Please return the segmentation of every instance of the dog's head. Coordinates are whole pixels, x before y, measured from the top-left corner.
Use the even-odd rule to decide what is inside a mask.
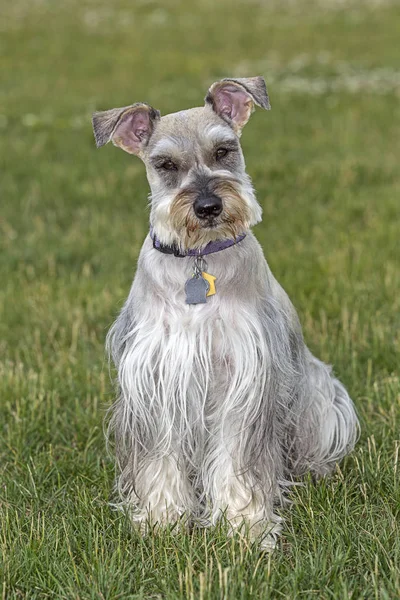
[[[147,175],[151,190],[151,223],[158,239],[164,244],[177,244],[181,249],[198,248],[215,239],[235,238],[261,219],[261,209],[255,197],[249,176],[245,173],[245,164],[239,140],[243,126],[247,123],[255,104],[266,109],[270,108],[265,82],[262,77],[239,79],[225,79],[213,84],[207,94],[204,107],[190,109],[160,117],[160,113],[147,104],[139,103],[127,107],[94,113],[93,125],[96,142],[98,147],[110,141],[127,152],[139,156],[146,165]]]

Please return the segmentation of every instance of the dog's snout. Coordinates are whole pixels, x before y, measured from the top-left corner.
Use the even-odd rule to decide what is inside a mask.
[[[220,197],[211,193],[206,195],[201,195],[195,200],[194,205],[194,211],[197,217],[201,219],[211,217],[215,217],[221,214],[222,210],[222,201]]]

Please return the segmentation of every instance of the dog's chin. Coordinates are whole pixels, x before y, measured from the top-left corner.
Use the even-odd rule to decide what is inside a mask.
[[[190,225],[183,228],[177,232],[177,243],[184,249],[197,249],[205,246],[210,242],[229,239],[234,240],[248,230],[249,224],[241,221],[225,221],[222,219],[216,218],[205,221],[201,220],[191,221]]]
[[[214,230],[218,228],[221,224],[216,219],[212,219],[206,221],[201,224],[201,229],[206,230]]]

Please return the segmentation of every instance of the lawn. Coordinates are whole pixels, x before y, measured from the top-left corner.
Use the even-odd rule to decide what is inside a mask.
[[[245,599],[249,598],[392,599],[400,598],[400,382],[399,378],[400,250],[399,242],[400,36],[400,4],[394,0],[291,0],[229,1],[75,0],[1,0],[0,15],[0,595],[1,599]],[[225,529],[157,531],[143,539],[131,530],[123,514],[112,510],[113,462],[105,447],[102,421],[114,395],[103,347],[105,335],[128,293],[140,248],[148,227],[147,184],[142,162],[110,146],[96,151],[89,116],[94,111],[145,100],[165,113],[201,104],[210,83],[222,77],[264,75],[271,96],[272,112],[256,111],[242,135],[247,164],[264,211],[264,221],[254,229],[274,273],[289,294],[300,315],[306,341],[314,353],[332,365],[353,396],[363,426],[357,449],[329,479],[295,488],[285,515],[285,529],[275,552],[268,556],[244,539],[227,539]]]

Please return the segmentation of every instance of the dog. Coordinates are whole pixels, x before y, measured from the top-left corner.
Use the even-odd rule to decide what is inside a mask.
[[[190,522],[213,525],[224,515],[232,533],[243,527],[268,550],[273,548],[282,526],[275,505],[283,500],[289,486],[308,471],[316,477],[330,474],[336,463],[354,448],[360,428],[353,404],[344,386],[332,375],[331,368],[314,357],[305,345],[297,314],[284,290],[274,277],[250,228],[261,220],[261,210],[246,170],[239,137],[256,105],[267,110],[271,106],[263,77],[223,79],[211,85],[205,99],[205,105],[160,117],[160,112],[143,102],[93,114],[94,135],[98,147],[110,142],[144,161],[151,192],[150,231],[144,242],[129,296],[107,337],[107,346],[118,371],[118,397],[112,409],[111,428],[115,441],[118,470],[117,485],[121,505],[128,510],[133,523],[169,525],[184,517]]]

